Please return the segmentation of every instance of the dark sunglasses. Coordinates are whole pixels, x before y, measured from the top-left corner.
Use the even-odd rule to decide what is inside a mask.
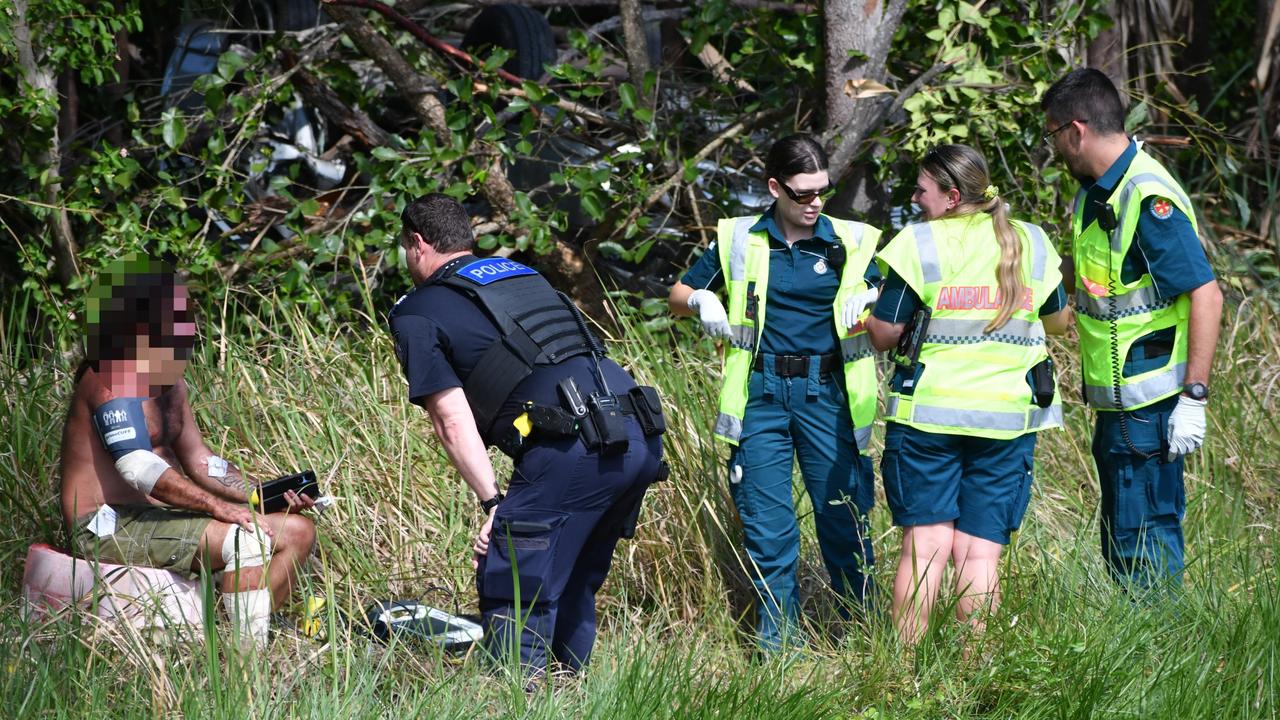
[[[835,190],[830,186],[817,190],[800,193],[792,189],[785,183],[779,180],[778,183],[785,193],[792,201],[802,205],[806,205],[812,203],[814,199],[820,198],[824,201],[830,197]]]

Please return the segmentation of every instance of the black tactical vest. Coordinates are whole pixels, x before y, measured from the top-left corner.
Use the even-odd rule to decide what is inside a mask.
[[[452,287],[477,300],[501,332],[501,337],[488,347],[472,372],[464,380],[463,389],[481,433],[487,437],[497,413],[519,383],[532,373],[535,366],[556,364],[568,358],[589,353],[600,344],[589,336],[587,327],[570,300],[556,290],[536,271],[518,262],[503,258],[465,259],[433,282]]]

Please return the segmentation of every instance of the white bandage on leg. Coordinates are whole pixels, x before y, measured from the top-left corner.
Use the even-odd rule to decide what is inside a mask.
[[[145,494],[150,495],[159,477],[170,468],[169,464],[153,452],[149,450],[138,449],[127,453],[115,461],[115,467],[127,484]]]
[[[231,623],[236,637],[243,647],[252,645],[262,649],[267,644],[271,607],[271,599],[270,590],[263,589],[222,594],[223,607]]]
[[[226,534],[222,547],[222,556],[227,570],[233,571],[237,569],[263,566],[272,553],[272,542],[262,528],[256,528],[253,533],[239,526],[233,526]]]

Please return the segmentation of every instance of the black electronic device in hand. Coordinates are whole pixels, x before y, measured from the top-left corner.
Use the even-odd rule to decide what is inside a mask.
[[[284,476],[263,484],[260,488],[253,491],[250,497],[250,503],[258,508],[261,512],[269,514],[284,511],[289,506],[284,496],[287,491],[291,490],[300,495],[306,495],[314,499],[320,496],[317,477],[312,470],[308,469],[300,472]]]

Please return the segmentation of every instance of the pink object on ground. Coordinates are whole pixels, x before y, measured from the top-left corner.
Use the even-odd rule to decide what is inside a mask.
[[[202,624],[203,602],[198,583],[166,570],[87,561],[69,555],[46,544],[38,543],[30,546],[26,561],[22,592],[28,610],[37,616],[61,610],[72,604],[80,605],[101,618],[123,618],[139,629]]]

